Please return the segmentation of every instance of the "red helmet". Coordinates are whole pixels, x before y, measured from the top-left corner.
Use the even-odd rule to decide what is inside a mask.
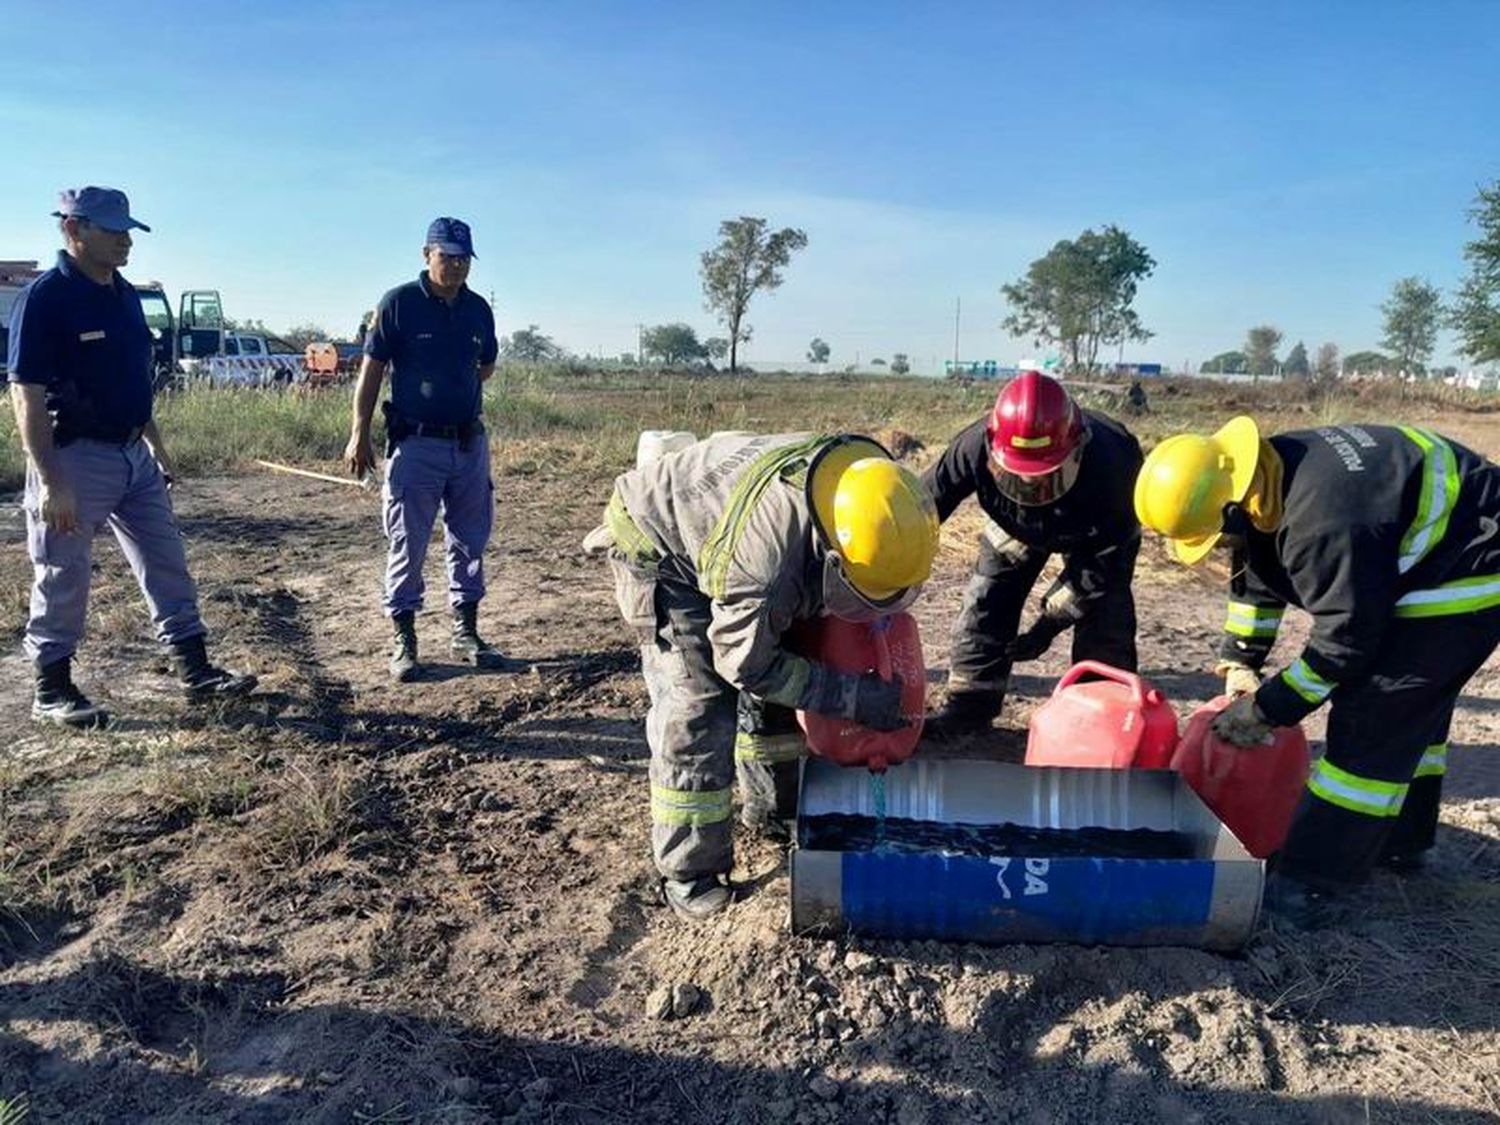
[[[1051,503],[1069,489],[1075,481],[1087,435],[1081,414],[1062,385],[1043,373],[1027,369],[1001,389],[988,424],[991,465],[1000,489],[1021,504]]]

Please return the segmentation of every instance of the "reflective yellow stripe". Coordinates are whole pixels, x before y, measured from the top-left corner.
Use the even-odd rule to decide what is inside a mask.
[[[1284,616],[1285,608],[1261,607],[1252,604],[1229,601],[1225,629],[1229,633],[1246,637],[1274,637]]]
[[[1500,606],[1500,575],[1482,575],[1451,581],[1434,588],[1410,592],[1397,600],[1394,613],[1399,618],[1422,618],[1478,612]]]
[[[1321,704],[1334,689],[1336,685],[1320,676],[1312,670],[1305,660],[1300,658],[1282,672],[1280,677],[1283,682],[1307,702],[1315,706]]]
[[[651,786],[651,804],[652,818],[655,823],[677,827],[702,827],[728,820],[731,814],[732,792],[730,788],[696,791],[674,789],[653,784]]]
[[[1317,796],[1328,802],[1350,811],[1378,818],[1396,817],[1400,812],[1408,789],[1407,784],[1363,778],[1331,764],[1322,758],[1314,765],[1307,787]]]
[[[804,441],[767,450],[754,460],[732,487],[725,510],[701,549],[698,561],[701,588],[711,597],[721,598],[726,591],[728,572],[740,537],[756,504],[770,485],[782,472],[798,461],[807,459],[832,438],[825,434]]]
[[[617,549],[628,558],[641,562],[659,561],[660,554],[656,547],[644,534],[629,514],[617,490],[612,495],[604,514],[605,524],[609,529]]]
[[[1427,748],[1414,773],[1414,778],[1433,776],[1444,776],[1447,771],[1448,743],[1434,744]]]
[[[1049,435],[1030,438],[1017,435],[1011,438],[1012,446],[1018,448],[1044,448],[1052,445],[1052,439]]]
[[[1442,539],[1446,533],[1450,516],[1458,498],[1460,483],[1455,457],[1451,448],[1441,437],[1429,431],[1403,426],[1400,430],[1423,451],[1423,472],[1417,514],[1401,541],[1397,572],[1404,574],[1420,562]]]
[[[775,763],[800,760],[806,750],[805,738],[799,733],[789,733],[770,735],[739,731],[736,736],[735,751],[736,761]]]

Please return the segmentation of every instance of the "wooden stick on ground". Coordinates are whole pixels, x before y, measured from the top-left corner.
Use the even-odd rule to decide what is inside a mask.
[[[331,483],[354,486],[368,490],[375,486],[373,475],[369,475],[359,480],[322,473],[264,460],[256,459],[255,464],[274,471]]]

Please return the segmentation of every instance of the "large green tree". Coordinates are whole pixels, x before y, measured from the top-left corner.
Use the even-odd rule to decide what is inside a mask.
[[[1310,378],[1311,368],[1306,347],[1302,341],[1298,341],[1291,350],[1283,362],[1282,368],[1284,377],[1302,379]]]
[[[1344,372],[1349,375],[1381,375],[1394,373],[1395,363],[1390,357],[1374,351],[1360,351],[1347,356],[1343,363]]]
[[[1076,239],[1058,241],[1046,255],[1032,263],[1025,276],[1001,288],[1011,310],[1001,325],[1014,336],[1031,338],[1036,344],[1057,344],[1065,354],[1070,373],[1092,372],[1101,347],[1113,346],[1128,340],[1142,341],[1151,337],[1132,307],[1140,281],[1152,273],[1156,264],[1146,249],[1118,227],[1109,224],[1102,231],[1086,230]]]
[[[1440,291],[1422,278],[1413,276],[1398,280],[1394,285],[1390,296],[1381,306],[1384,334],[1381,343],[1401,371],[1421,374],[1434,349],[1442,312]]]
[[[648,327],[641,335],[641,346],[646,356],[667,365],[687,364],[705,358],[709,352],[699,340],[694,329],[685,323],[672,323]]]
[[[788,264],[793,253],[806,247],[808,240],[804,231],[791,228],[770,232],[765,218],[743,217],[721,222],[719,244],[701,255],[701,272],[707,307],[717,314],[728,330],[730,371],[737,370],[737,346],[751,337],[744,319],[752,297],[761,290],[774,290],[783,283],[781,271]]]
[[[1200,369],[1200,374],[1242,374],[1248,372],[1248,362],[1244,353],[1236,350],[1230,350],[1216,355],[1204,363]]]
[[[501,340],[499,351],[502,358],[510,360],[537,362],[553,361],[562,358],[564,351],[551,338],[541,332],[536,324],[531,324],[525,328],[519,329]]]
[[[1269,325],[1262,325],[1250,328],[1244,347],[1249,372],[1253,375],[1266,375],[1274,373],[1278,361],[1276,352],[1282,340],[1281,330]]]
[[[831,352],[830,346],[820,337],[815,337],[809,344],[807,355],[808,361],[815,364],[824,364],[828,362]]]
[[[1479,237],[1467,244],[1463,254],[1471,270],[1457,291],[1449,311],[1448,323],[1459,336],[1459,352],[1476,363],[1500,362],[1500,180],[1480,189],[1469,216],[1479,229]]]

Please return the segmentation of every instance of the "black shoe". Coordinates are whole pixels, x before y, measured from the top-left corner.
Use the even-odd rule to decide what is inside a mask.
[[[990,731],[1002,708],[1003,697],[998,691],[986,690],[966,690],[950,692],[941,708],[926,719],[923,725],[923,738],[935,741],[947,741],[972,736]]]
[[[399,682],[408,683],[420,678],[422,671],[418,658],[418,645],[415,630],[415,616],[413,612],[404,612],[393,615],[394,643],[389,662],[390,675]]]
[[[1336,923],[1342,911],[1338,896],[1283,875],[1273,875],[1267,880],[1263,901],[1264,917],[1279,924],[1303,930],[1317,930]]]
[[[1427,865],[1428,855],[1426,850],[1415,850],[1408,852],[1390,851],[1382,854],[1377,862],[1378,866],[1402,876],[1409,876],[1421,873]]]
[[[451,644],[451,652],[460,661],[483,670],[498,671],[519,670],[524,667],[523,663],[507,657],[498,649],[486,642],[478,633],[477,620],[478,603],[469,603],[454,608]]]
[[[662,889],[664,900],[677,916],[688,921],[701,921],[720,913],[728,907],[733,899],[731,889],[717,877],[705,876],[691,881],[663,880]]]
[[[65,657],[46,665],[38,665],[36,669],[35,695],[32,710],[32,720],[78,730],[102,729],[110,723],[110,715],[106,710],[87,699],[71,680],[71,657]]]
[[[207,657],[205,638],[200,635],[171,645],[172,657],[180,684],[189,703],[198,704],[237,698],[250,694],[259,683],[255,675],[234,672],[212,664]]]

